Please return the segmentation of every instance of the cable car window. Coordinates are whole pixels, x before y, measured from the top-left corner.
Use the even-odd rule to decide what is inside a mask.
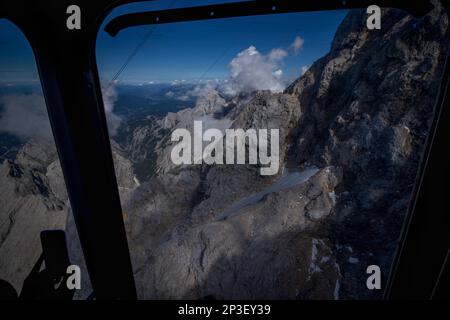
[[[279,14],[149,25],[123,29],[114,38],[102,30],[98,35],[96,51],[106,113],[138,294],[143,299],[187,298],[244,299],[380,299],[394,257],[430,129],[449,42],[448,20],[439,2],[434,1],[432,10],[420,18],[396,9],[373,7],[369,10],[356,10]],[[121,14],[190,6],[187,1],[155,1],[117,8],[105,21],[104,25]]]
[[[0,273],[2,298],[5,290],[26,299],[58,298],[58,292],[43,292],[41,288],[47,288],[40,281],[49,276],[51,271],[59,274],[53,278],[59,283],[66,272],[66,268],[71,264],[79,266],[84,272],[85,268],[60,164],[32,51],[25,37],[13,23],[2,19],[0,23],[0,246]],[[89,277],[85,271],[80,279],[84,291],[76,291],[75,298],[86,298],[90,293]],[[34,289],[39,292],[39,296],[34,295]],[[56,230],[65,230],[65,234]],[[38,287],[33,287],[34,282]]]

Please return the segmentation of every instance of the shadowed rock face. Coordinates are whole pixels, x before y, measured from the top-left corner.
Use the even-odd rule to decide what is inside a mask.
[[[0,278],[9,281],[19,292],[25,278],[28,274],[42,252],[39,237],[41,231],[47,229],[59,229],[64,228],[67,215],[67,197],[64,182],[54,146],[46,142],[31,140],[20,150],[15,161],[5,160],[0,168]]]
[[[144,185],[130,209],[130,238],[139,294],[144,298],[200,298],[206,296],[221,298],[376,298],[380,294],[365,289],[366,267],[371,264],[380,265],[386,278],[404,218],[429,128],[448,44],[448,21],[438,7],[425,17],[416,19],[396,10],[383,10],[382,31],[368,31],[365,26],[366,14],[361,11],[351,11],[339,28],[329,54],[317,61],[305,74],[282,93],[258,92],[219,103],[226,112],[218,112],[233,121],[231,128],[280,128],[281,164],[291,169],[304,170],[312,166],[319,168],[318,172],[306,182],[278,192],[263,194],[278,182],[281,176],[261,177],[252,166],[197,166],[184,168],[167,166],[169,145],[160,144],[157,165],[161,168],[155,179]],[[183,115],[171,115],[173,127],[189,127],[189,122],[200,108],[183,110]],[[264,198],[243,207],[238,204],[262,193]],[[163,203],[168,199],[174,205],[168,210],[148,203]],[[236,206],[239,210],[222,219],[223,213],[230,213]]]
[[[365,289],[366,267],[371,264],[379,264],[386,276],[395,249],[429,128],[448,44],[448,21],[438,7],[424,17],[416,20],[396,10],[383,10],[382,31],[368,31],[365,26],[366,14],[360,10],[350,12],[337,31],[330,53],[313,64],[309,70],[282,93],[262,91],[226,99],[217,92],[210,92],[200,99],[195,108],[169,114],[163,119],[151,118],[130,135],[123,150],[113,142],[115,164],[139,297],[152,299],[213,297],[219,299],[322,299],[377,298],[379,293]],[[22,237],[22,241],[34,243],[22,258],[7,260],[20,245],[18,234],[36,234],[49,226],[63,227],[69,210],[62,177],[54,150],[42,144],[30,143],[23,148],[15,161],[7,161],[0,167],[1,221],[10,221],[0,227],[0,279],[26,274],[40,251],[37,238]],[[257,165],[214,165],[176,166],[170,160],[170,133],[177,128],[192,128],[193,121],[201,119],[232,128],[280,129],[280,172],[274,176],[261,176]],[[74,262],[81,264],[82,259],[72,222],[69,218],[68,229],[69,243]],[[150,165],[139,186],[133,176],[141,164]],[[33,227],[16,216],[31,214]],[[22,203],[29,203],[33,210],[22,209]],[[86,288],[80,298],[90,294]]]
[[[157,234],[148,232],[153,228],[144,228],[131,237],[131,247],[140,245],[144,252],[132,250],[136,272],[136,281],[142,298],[184,298],[195,299],[210,296],[220,299],[229,298],[291,298],[311,296],[333,298],[336,284],[339,278],[339,268],[334,261],[327,238],[322,238],[314,231],[319,223],[331,215],[334,201],[330,194],[340,180],[340,172],[335,168],[330,167],[319,171],[310,179],[281,192],[269,193],[260,201],[237,210],[237,214],[218,220],[222,213],[209,203],[216,201],[219,207],[230,205],[232,201],[224,203],[218,195],[207,198],[191,209],[185,210],[176,221]],[[150,217],[164,219],[165,212],[155,209],[144,213]],[[212,168],[206,179],[207,183],[213,183]],[[318,290],[319,286],[328,288],[322,292]],[[311,282],[321,282],[317,286]],[[215,189],[221,187],[215,184]],[[253,190],[259,187],[254,185]],[[304,291],[308,287],[308,292]]]
[[[445,14],[438,7],[422,19],[415,19],[399,11],[384,10],[382,30],[373,32],[364,29],[364,16],[357,12],[350,13],[338,30],[330,53],[315,63],[302,78],[293,83],[285,92],[298,96],[302,113],[295,142],[291,147],[289,156],[300,163],[309,162],[319,166],[340,166],[343,170],[343,179],[338,193],[335,213],[328,226],[330,239],[339,246],[335,253],[343,275],[341,292],[350,298],[367,296],[364,279],[366,265],[379,264],[387,277],[390,265],[414,183],[431,122],[449,40],[448,21]],[[349,258],[357,258],[360,263],[348,263]],[[352,252],[345,248],[352,248]]]
[[[41,254],[40,232],[44,230],[59,229],[66,229],[67,219],[71,214],[69,202],[61,168],[55,146],[52,142],[31,139],[19,151],[15,160],[5,160],[0,166],[0,279],[5,279],[15,287],[16,291],[20,292],[24,279],[29,273]],[[126,201],[129,193],[138,186],[133,178],[131,163],[123,157],[117,146],[113,142],[113,151],[116,173],[122,200]],[[74,225],[72,219],[70,219],[68,238],[73,263],[82,264],[81,255],[77,235],[73,236],[74,232]],[[88,277],[84,277],[86,281]]]

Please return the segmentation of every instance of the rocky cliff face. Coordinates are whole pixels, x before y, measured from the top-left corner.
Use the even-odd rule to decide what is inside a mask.
[[[5,160],[0,166],[0,278],[9,281],[19,293],[24,280],[31,270],[42,252],[40,241],[40,232],[44,230],[59,229],[66,229],[67,221],[71,213],[67,194],[61,169],[55,147],[52,142],[31,139],[20,149],[15,160]],[[122,156],[122,152],[113,141],[113,154],[122,202],[126,202],[130,194],[137,186],[132,170],[131,162]],[[69,246],[73,249],[70,253],[76,261],[80,261],[80,251],[77,237],[70,237]],[[70,222],[70,229],[74,230],[73,222]]]
[[[208,116],[228,122],[230,128],[280,128],[281,167],[290,172],[272,177],[261,177],[254,166],[205,166],[175,167],[168,159],[169,144],[165,138],[158,146],[157,175],[136,191],[132,205],[126,206],[130,217],[128,221],[133,259],[140,296],[144,298],[199,298],[207,296],[223,298],[375,298],[380,294],[367,290],[365,269],[371,264],[379,264],[385,278],[388,273],[410,197],[429,128],[448,44],[448,22],[439,5],[426,16],[417,20],[397,10],[383,10],[382,31],[370,31],[365,27],[366,15],[360,11],[350,12],[338,30],[329,54],[317,61],[306,74],[292,84],[281,94],[258,92],[228,101],[210,99],[210,108],[198,107],[167,116],[160,124],[170,131],[178,127],[188,128],[193,120]],[[315,174],[284,189],[277,188],[291,178],[292,171],[300,170],[303,174],[313,166],[317,169]]]
[[[15,161],[5,160],[0,167],[0,235],[0,278],[7,280],[19,291],[23,281],[28,274],[42,252],[39,235],[42,230],[51,229],[64,229],[67,213],[67,196],[55,148],[48,142],[31,140],[20,150]]]
[[[365,12],[351,11],[337,31],[329,54],[317,61],[309,70],[282,93],[262,91],[225,99],[218,91],[210,91],[199,99],[195,108],[169,114],[161,119],[151,118],[130,135],[123,150],[113,144],[115,161],[139,298],[172,298],[325,299],[377,298],[380,294],[366,289],[366,266],[378,264],[386,277],[392,259],[433,115],[434,103],[449,41],[448,21],[438,6],[424,18],[416,19],[396,10],[383,10],[382,30],[366,30]],[[23,274],[29,265],[19,259],[9,263],[2,257],[11,257],[22,245],[19,235],[34,229],[34,234],[48,227],[65,225],[68,207],[56,154],[29,143],[20,153],[16,160],[4,162],[0,168],[1,222],[0,263],[0,278]],[[170,133],[178,127],[192,130],[193,120],[201,120],[209,126],[224,130],[228,128],[280,129],[280,172],[273,176],[261,176],[257,165],[174,165],[170,159]],[[33,226],[18,216],[31,214],[37,225]],[[79,248],[74,244],[75,260],[81,261]],[[39,247],[30,247],[26,257],[38,251]],[[140,171],[140,186],[134,178],[135,171]],[[69,237],[76,238],[72,227]]]
[[[382,30],[373,32],[364,27],[364,16],[357,12],[350,13],[338,30],[330,53],[315,63],[304,76],[289,87],[285,92],[298,96],[303,115],[300,121],[296,138],[290,149],[290,157],[301,163],[311,162],[318,166],[340,166],[343,171],[343,179],[339,188],[335,212],[327,227],[330,237],[337,247],[336,254],[345,280],[341,290],[347,297],[356,297],[367,291],[363,280],[365,266],[372,264],[380,265],[386,277],[402,225],[429,129],[449,41],[448,21],[444,13],[438,7],[425,17],[417,19],[396,10],[384,10]],[[347,263],[349,258],[357,259],[359,263]],[[346,248],[352,248],[350,253]]]

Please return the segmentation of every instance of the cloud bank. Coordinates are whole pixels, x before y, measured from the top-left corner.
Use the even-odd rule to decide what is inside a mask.
[[[52,140],[52,133],[44,99],[41,94],[7,94],[9,95],[0,96],[0,105],[2,106],[2,110],[0,114],[0,132],[8,133],[16,136],[24,140],[31,138],[38,138],[48,140]]]
[[[116,86],[116,82],[114,82],[109,84],[102,87],[102,93],[107,122],[110,136],[116,135],[117,131],[120,126],[122,121],[121,117],[114,113],[114,106],[117,101],[118,97]]]
[[[292,50],[295,55],[297,55],[303,47],[304,43],[304,39],[302,37],[298,36],[294,39],[294,42],[290,45],[290,49]]]
[[[23,140],[31,138],[45,139],[51,141],[53,138],[44,98],[42,94],[9,94],[0,96],[0,132],[11,134]],[[115,84],[113,84],[103,90],[103,97],[109,132],[111,136],[115,135],[123,119],[112,111],[117,100],[117,93]]]

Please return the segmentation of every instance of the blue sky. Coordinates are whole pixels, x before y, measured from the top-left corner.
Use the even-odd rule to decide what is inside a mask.
[[[285,79],[293,79],[301,75],[301,67],[310,65],[329,51],[331,42],[338,26],[347,12],[342,10],[338,11],[257,16],[160,25],[156,27],[150,26],[133,27],[122,31],[115,37],[111,37],[101,29],[97,41],[97,59],[100,76],[104,82],[110,80],[126,59],[130,53],[151,28],[155,28],[152,34],[118,79],[124,82],[143,82],[150,81],[167,82],[184,79],[189,81],[200,78],[227,78],[229,74],[229,63],[242,51],[253,45],[263,56],[276,47],[284,50],[290,54],[278,63]],[[0,82],[11,81],[24,81],[37,79],[36,70],[31,50],[21,32],[10,23],[0,19]],[[115,16],[126,13],[143,11],[165,9],[169,6],[176,7],[228,2],[232,1],[199,0],[195,1],[177,0],[164,0],[127,5],[116,9],[106,18],[105,23]],[[301,50],[296,55],[288,48],[298,36],[305,40]]]

